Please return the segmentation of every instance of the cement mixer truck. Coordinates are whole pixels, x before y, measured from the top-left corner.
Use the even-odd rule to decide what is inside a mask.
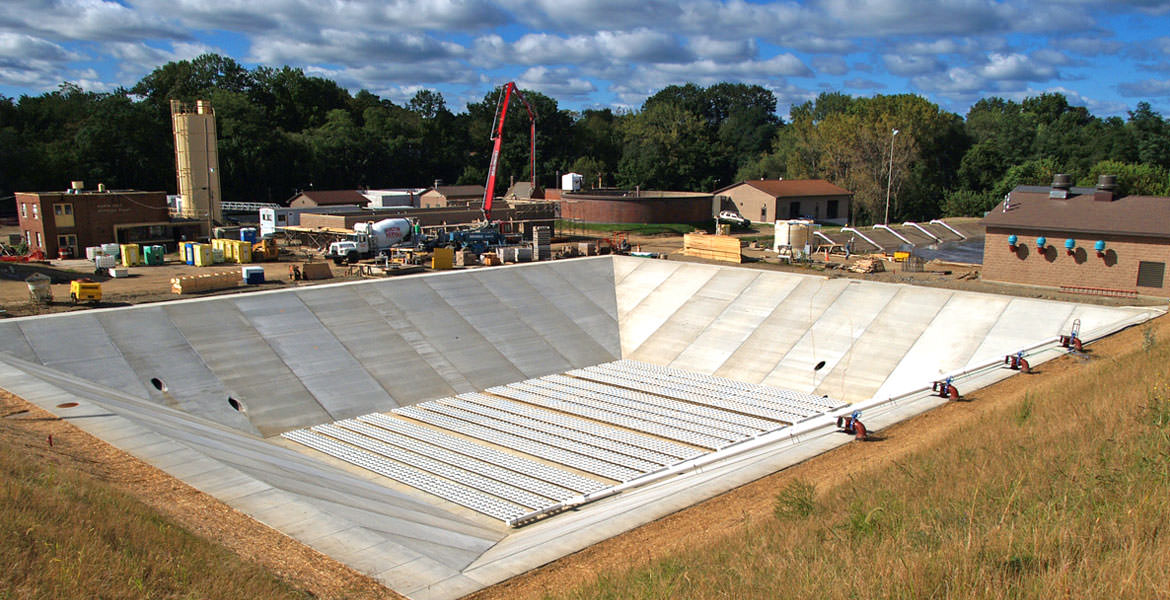
[[[364,258],[370,258],[411,240],[413,233],[413,223],[407,218],[389,218],[374,222],[364,222],[355,224],[353,233],[348,235],[348,239],[331,243],[325,256],[331,259],[337,264],[352,263]]]

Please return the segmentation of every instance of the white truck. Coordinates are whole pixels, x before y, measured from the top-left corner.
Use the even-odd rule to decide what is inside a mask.
[[[332,259],[336,264],[353,263],[360,259],[375,256],[411,239],[414,224],[407,218],[389,218],[374,222],[358,223],[354,225],[354,231],[348,239],[331,243],[325,256]]]

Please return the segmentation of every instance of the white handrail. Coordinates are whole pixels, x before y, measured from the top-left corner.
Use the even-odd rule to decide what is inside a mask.
[[[854,228],[850,227],[845,227],[840,230],[843,232],[851,232],[856,234],[868,243],[876,248],[879,252],[884,251],[884,247],[878,244],[871,239],[862,232]]]
[[[913,227],[919,230],[924,234],[937,242],[942,242],[943,240],[927,230],[917,223],[915,222],[904,222],[903,225]]]
[[[876,224],[871,227],[874,229],[883,229],[889,232],[896,237],[905,243],[915,247],[915,244],[911,241],[894,230],[887,225],[883,224]]]
[[[938,224],[944,227],[957,235],[962,239],[967,239],[967,236],[957,230],[951,226],[940,219],[934,219],[930,221],[930,224]]]

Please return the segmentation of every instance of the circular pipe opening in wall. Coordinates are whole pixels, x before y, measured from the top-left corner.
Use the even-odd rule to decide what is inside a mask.
[[[246,408],[244,404],[233,397],[228,396],[228,404],[235,410],[239,412],[246,412]]]
[[[150,384],[158,390],[163,392],[167,392],[167,385],[159,378],[155,377],[150,379]]]

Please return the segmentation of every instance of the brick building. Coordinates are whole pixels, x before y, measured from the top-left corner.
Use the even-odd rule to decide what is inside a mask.
[[[784,219],[810,218],[819,222],[847,225],[849,221],[853,193],[824,180],[761,180],[744,181],[716,190],[714,194],[732,202],[742,216],[752,221],[771,222]]]
[[[477,184],[445,186],[440,185],[436,181],[436,185],[425,192],[419,198],[419,206],[423,208],[468,207],[477,207],[482,206],[486,187]]]
[[[1061,288],[1074,292],[1170,297],[1170,289],[1165,278],[1165,266],[1170,260],[1170,198],[1145,196],[1117,196],[1112,176],[1102,176],[1096,188],[1071,187],[1067,175],[1057,175],[1052,186],[1019,186],[984,218],[986,233],[982,276],[984,280]]]
[[[370,200],[360,192],[356,190],[312,190],[299,192],[289,203],[289,208],[344,207],[342,206],[364,207],[368,205]]]
[[[84,247],[114,242],[129,243],[174,244],[175,240],[184,235],[197,236],[201,226],[201,222],[173,223],[169,219],[166,191],[96,190],[71,189],[57,192],[17,192],[16,199],[20,231],[31,251],[40,250],[48,257],[55,258],[63,247],[73,256],[84,256]]]

